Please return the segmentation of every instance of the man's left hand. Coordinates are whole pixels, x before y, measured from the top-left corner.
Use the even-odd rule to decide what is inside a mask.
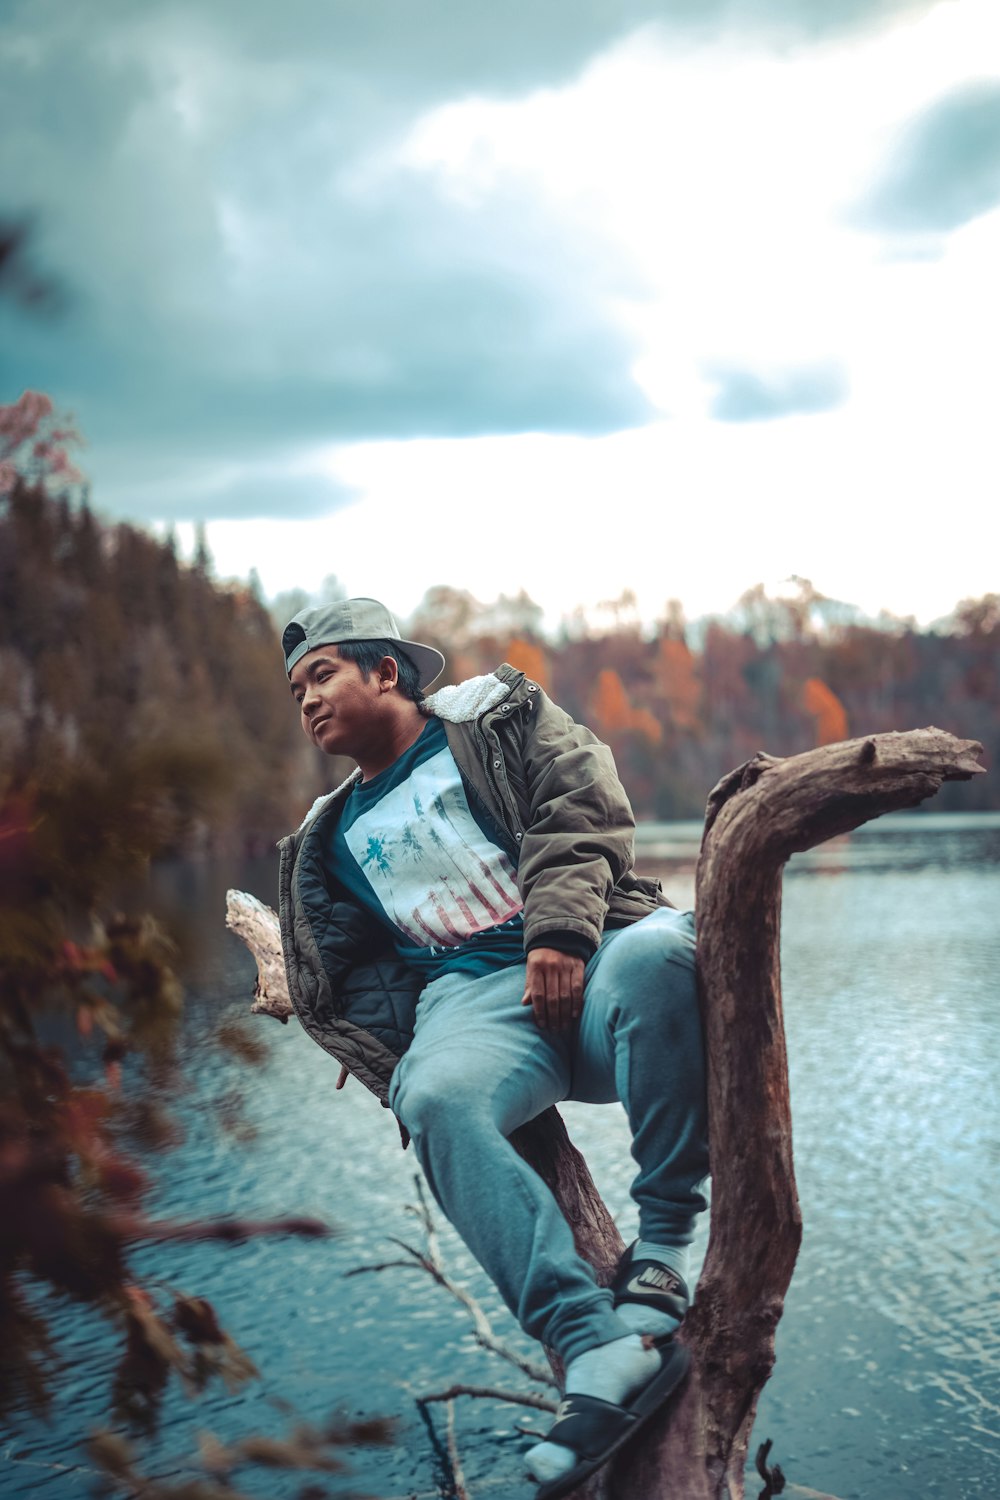
[[[521,1004],[532,1006],[535,1020],[541,1029],[565,1029],[580,1017],[583,1005],[585,964],[583,959],[551,948],[538,947],[528,952],[525,990]]]

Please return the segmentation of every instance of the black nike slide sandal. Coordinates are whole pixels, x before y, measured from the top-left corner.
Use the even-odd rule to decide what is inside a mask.
[[[634,1260],[635,1241],[625,1252],[610,1285],[616,1307],[624,1303],[633,1303],[661,1311],[682,1322],[689,1306],[690,1298],[686,1283],[676,1271],[654,1260]]]
[[[670,1338],[656,1341],[662,1360],[661,1369],[632,1398],[626,1407],[585,1395],[568,1395],[562,1401],[546,1440],[569,1448],[579,1457],[576,1465],[561,1476],[541,1484],[536,1491],[535,1500],[558,1500],[582,1483],[612,1458],[666,1402],[683,1380],[691,1360],[687,1349]]]

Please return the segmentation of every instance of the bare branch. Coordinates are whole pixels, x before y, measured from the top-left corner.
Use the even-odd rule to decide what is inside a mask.
[[[397,1245],[409,1254],[417,1264],[431,1275],[436,1276],[442,1274],[440,1267],[436,1266],[430,1258],[406,1242],[396,1236],[387,1236],[390,1242]]]
[[[379,1272],[389,1269],[416,1269],[411,1261],[388,1261],[380,1263],[364,1265],[351,1268],[343,1273],[345,1279],[367,1273]]]
[[[444,1392],[421,1395],[416,1398],[418,1405],[441,1401],[450,1401],[459,1396],[498,1400],[506,1403],[523,1405],[537,1410],[555,1413],[558,1404],[550,1398],[525,1392],[512,1392],[490,1387],[481,1387],[457,1384],[450,1387]]]
[[[413,1258],[412,1262],[385,1262],[379,1266],[359,1267],[345,1273],[348,1277],[364,1271],[393,1268],[420,1268],[465,1308],[472,1319],[476,1338],[481,1346],[496,1354],[536,1382],[552,1386],[557,1385],[552,1372],[511,1350],[495,1333],[487,1315],[478,1301],[449,1276],[441,1260],[432,1218],[436,1262],[395,1236],[387,1237]],[[418,1211],[430,1217],[429,1207],[422,1195],[422,1209]]]
[[[458,1451],[455,1430],[455,1419],[454,1404],[449,1401],[446,1407],[446,1422],[447,1444],[453,1479],[455,1500],[472,1500],[465,1483],[465,1478]]]
[[[428,1200],[423,1179],[419,1172],[414,1174],[414,1180],[419,1200],[418,1214],[424,1227],[428,1246],[428,1253],[433,1263],[443,1268],[436,1225]]]

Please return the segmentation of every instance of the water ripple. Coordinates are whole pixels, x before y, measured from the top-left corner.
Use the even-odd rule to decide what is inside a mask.
[[[996,1174],[1000,1153],[1000,820],[929,821],[918,816],[897,825],[891,818],[790,864],[785,884],[782,958],[797,1171],[806,1235],[778,1334],[778,1364],[761,1402],[756,1433],[775,1440],[774,1456],[792,1481],[851,1500],[994,1500],[1000,1489],[1000,1310],[996,1272],[1000,1230]],[[274,876],[270,865],[237,880],[231,871],[174,868],[159,872],[161,899],[185,915],[199,956],[187,1021],[183,1145],[159,1163],[155,1211],[185,1217],[198,1214],[315,1215],[341,1227],[336,1239],[147,1247],[135,1259],[145,1274],[211,1298],[227,1328],[260,1365],[264,1377],[234,1398],[215,1390],[195,1404],[172,1392],[151,1468],[162,1476],[181,1469],[201,1428],[227,1439],[249,1430],[281,1433],[280,1399],[316,1421],[338,1407],[353,1416],[392,1414],[400,1421],[397,1445],[385,1451],[351,1454],[355,1481],[383,1498],[438,1495],[445,1474],[440,1435],[435,1446],[413,1397],[455,1381],[508,1384],[514,1379],[475,1343],[466,1316],[417,1269],[344,1277],[354,1267],[397,1257],[386,1237],[414,1238],[412,1152],[402,1153],[393,1119],[358,1085],[335,1092],[336,1066],[295,1028],[262,1021],[271,1056],[263,1071],[248,1070],[208,1045],[220,1018],[244,1013],[253,975],[239,944],[219,936],[224,884],[243,883],[268,899]],[[97,1319],[61,1303],[55,1313],[69,1366],[50,1428],[23,1418],[4,1444],[3,1495],[83,1496],[92,1480],[80,1458],[80,1440],[105,1417],[103,1399],[114,1350]],[[465,1401],[457,1411],[459,1438],[471,1491],[520,1500],[533,1492],[521,1475],[522,1425],[539,1419],[500,1404]],[[565,1117],[627,1239],[635,1233],[627,1133],[620,1108],[569,1106]],[[441,1244],[454,1273],[481,1299],[502,1335],[523,1354],[535,1354],[469,1254],[445,1224]],[[641,847],[676,899],[688,900],[699,827],[663,831],[677,862],[657,864],[655,837]],[[211,1101],[238,1089],[257,1134],[245,1143],[223,1130]],[[244,1482],[247,1494],[279,1500],[298,1494],[301,1479],[270,1474]]]

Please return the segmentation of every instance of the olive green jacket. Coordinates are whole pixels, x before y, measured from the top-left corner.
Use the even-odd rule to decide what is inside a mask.
[[[595,951],[605,928],[625,926],[667,903],[657,882],[634,875],[634,818],[608,747],[554,704],[538,685],[505,662],[496,672],[438,691],[426,700],[422,711],[441,720],[471,803],[483,806],[500,831],[515,867],[523,902],[524,950],[568,937],[575,948]],[[391,932],[334,882],[324,857],[343,804],[360,771],[315,804],[298,830],[281,841],[279,910],[290,1001],[307,1033],[385,1102],[392,1070],[412,1038],[415,1008],[424,979],[394,955]]]

